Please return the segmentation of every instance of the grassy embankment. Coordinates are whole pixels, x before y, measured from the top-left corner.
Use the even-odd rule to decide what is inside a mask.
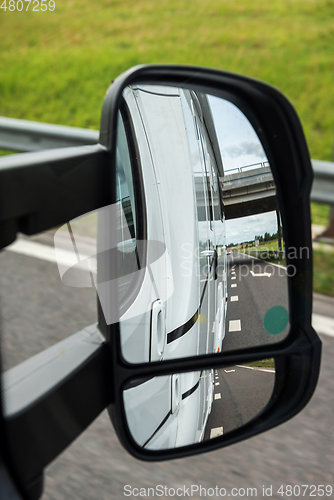
[[[334,103],[333,80],[334,54],[332,49],[334,6],[333,0],[273,0],[269,2],[258,0],[221,1],[211,0],[174,0],[129,2],[100,0],[96,5],[87,0],[72,0],[68,2],[56,2],[55,12],[20,12],[0,11],[0,115],[38,121],[98,129],[104,94],[111,81],[131,66],[143,63],[168,63],[202,65],[244,74],[267,82],[277,87],[288,96],[298,113],[302,122],[312,158],[326,160],[332,160],[334,120]],[[313,223],[327,225],[328,207],[312,205]],[[325,258],[328,266],[324,271],[326,276],[333,268],[333,258]],[[315,279],[319,291],[328,290],[327,286],[323,289]],[[330,293],[334,294],[334,289],[331,284]],[[318,263],[315,258],[316,276]]]
[[[264,242],[260,243],[257,247],[253,246],[246,247],[240,250],[243,253],[251,255],[260,258],[264,259],[266,261],[276,263],[282,265],[286,265],[285,259],[279,258],[278,254],[274,255],[270,255],[266,252],[272,252],[270,251],[278,252],[278,240],[277,239]]]
[[[313,264],[314,268],[313,277],[313,284],[315,292],[324,294],[334,296],[334,248],[331,252],[326,246],[322,247],[313,250]],[[258,256],[269,262],[273,262],[282,265],[286,265],[285,259],[279,259],[274,256],[269,256],[264,253],[267,251],[278,251],[278,240],[274,240],[259,245],[258,247],[250,247],[242,251],[247,254],[254,255],[254,252],[263,252],[263,254]]]
[[[274,358],[268,358],[270,359],[265,359],[249,363],[245,364],[247,366],[252,366],[262,368],[274,368],[275,366],[275,362]]]

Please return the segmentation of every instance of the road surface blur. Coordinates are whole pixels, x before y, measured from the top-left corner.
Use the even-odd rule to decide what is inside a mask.
[[[221,450],[189,458],[157,463],[144,463],[133,458],[121,447],[105,410],[77,441],[46,469],[43,500],[62,500],[123,499],[129,488],[146,488],[161,485],[174,488],[196,485],[206,488],[226,488],[228,494],[234,488],[257,488],[256,498],[264,498],[263,489],[272,486],[272,499],[288,498],[277,493],[281,485],[334,485],[334,400],[334,337],[321,335],[323,342],[323,357],[320,379],[315,395],[307,407],[296,417],[279,427],[249,440]],[[72,289],[61,284],[56,264],[5,250],[1,255],[1,307],[3,320],[2,331],[6,367],[12,366],[86,326],[96,320],[94,289]],[[317,297],[314,312],[334,316],[334,300]],[[241,490],[236,498],[248,498]],[[203,498],[202,490],[202,497],[195,492],[192,498]]]

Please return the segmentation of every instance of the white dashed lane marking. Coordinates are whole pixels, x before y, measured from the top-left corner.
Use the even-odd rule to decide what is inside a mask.
[[[312,325],[314,328],[318,333],[322,333],[329,336],[334,337],[334,319],[314,313],[313,312],[312,319]]]
[[[210,439],[223,435],[223,427],[219,427],[211,429],[210,435]]]
[[[258,367],[254,367],[242,365],[236,365],[237,367],[242,368],[264,372],[271,373],[275,373],[275,369],[267,369]]]
[[[66,249],[57,248],[56,251],[54,247],[23,239],[17,239],[15,242],[8,246],[5,250],[32,257],[67,267],[76,266],[76,269],[80,269],[85,271],[89,270],[87,260],[89,257],[93,272],[96,272],[96,258],[88,255],[80,255],[81,261],[79,262],[74,252]]]
[[[250,273],[251,273],[253,277],[271,277],[271,273],[253,273],[255,272],[251,270]]]
[[[229,332],[232,332],[241,331],[241,320],[230,320],[229,323]]]

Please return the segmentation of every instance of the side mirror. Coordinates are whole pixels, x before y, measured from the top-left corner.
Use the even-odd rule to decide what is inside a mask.
[[[320,342],[311,327],[312,279],[309,197],[312,176],[309,156],[299,121],[291,105],[279,92],[265,84],[242,77],[200,68],[165,66],[141,66],[121,75],[110,87],[103,106],[100,141],[110,152],[110,166],[116,177],[115,199],[117,230],[109,240],[117,241],[119,278],[106,284],[99,276],[99,251],[97,258],[97,288],[100,304],[100,327],[114,351],[113,379],[115,399],[109,410],[123,444],[137,457],[150,460],[181,456],[217,448],[251,436],[280,423],[294,414],[305,404],[315,386],[320,358]],[[119,302],[117,322],[110,312],[110,296]],[[131,256],[133,272],[121,272]]]
[[[56,226],[55,245],[60,278],[67,287],[96,287],[98,302],[98,322],[4,374],[0,429],[6,433],[6,462],[21,488],[36,499],[41,491],[43,468],[69,445],[106,406],[122,444],[137,458],[151,461],[185,456],[226,446],[265,431],[291,418],[307,404],[315,388],[320,366],[321,342],[311,326],[312,298],[312,262],[309,197],[313,174],[304,135],[295,111],[283,95],[266,84],[244,77],[210,69],[179,66],[140,66],[123,73],[110,87],[103,103],[99,145],[20,155],[0,160],[0,248],[14,241],[18,231],[31,235]],[[95,243],[81,247],[75,229],[86,213],[94,227]],[[62,240],[73,253],[62,261]]]

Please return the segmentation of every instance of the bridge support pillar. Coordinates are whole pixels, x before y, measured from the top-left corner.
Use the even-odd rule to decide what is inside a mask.
[[[281,252],[283,251],[282,244],[282,230],[280,214],[278,208],[276,211],[277,218],[278,236],[278,251]]]

